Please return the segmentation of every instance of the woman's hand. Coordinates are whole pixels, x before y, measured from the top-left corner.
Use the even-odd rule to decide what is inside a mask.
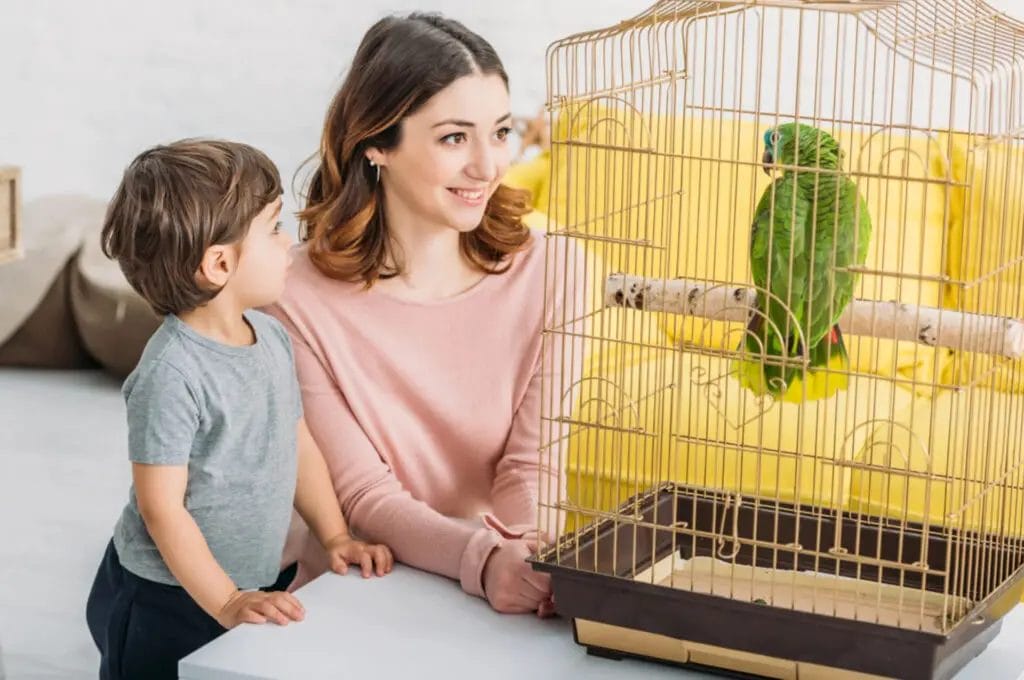
[[[377,576],[382,576],[391,571],[393,567],[394,559],[390,549],[383,545],[372,545],[354,539],[347,534],[341,534],[329,540],[325,546],[332,571],[341,574],[347,574],[349,564],[360,565],[363,577],[368,579],[374,572],[374,565]]]
[[[505,541],[491,553],[485,564],[483,575],[483,586],[487,600],[496,611],[504,613],[524,613],[536,611],[540,617],[549,616],[554,613],[550,580],[550,575],[535,572],[526,560],[536,549],[536,543],[518,538]]]

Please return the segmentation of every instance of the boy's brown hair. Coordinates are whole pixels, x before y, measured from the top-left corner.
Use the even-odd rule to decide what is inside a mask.
[[[209,247],[237,242],[244,238],[253,219],[283,192],[278,170],[265,154],[248,145],[220,140],[188,139],[147,149],[128,166],[108,208],[102,234],[102,247],[106,255],[117,260],[130,285],[161,315],[189,311],[211,300],[220,291],[201,286],[196,276],[204,254]]]

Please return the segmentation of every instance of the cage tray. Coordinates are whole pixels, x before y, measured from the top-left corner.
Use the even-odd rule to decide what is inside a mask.
[[[636,656],[738,677],[802,680],[943,679],[952,677],[999,633],[1001,618],[1018,602],[1024,589],[1023,540],[960,532],[952,545],[943,530],[880,520],[869,522],[824,509],[749,498],[737,505],[732,495],[704,489],[667,483],[626,501],[615,514],[585,526],[533,560],[534,568],[551,574],[557,612],[573,619],[575,640],[594,654],[611,657]],[[1011,565],[1012,576],[994,584],[985,579],[961,579],[957,597],[946,594],[944,569],[956,570],[967,554],[978,564]]]

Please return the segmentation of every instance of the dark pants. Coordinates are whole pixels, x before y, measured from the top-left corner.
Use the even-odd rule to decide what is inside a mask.
[[[163,584],[138,577],[122,567],[112,541],[107,548],[88,598],[86,617],[91,634],[101,654],[100,680],[165,679],[176,680],[178,661],[227,631],[200,608],[182,587]],[[261,590],[270,591],[286,589],[295,576],[297,565],[292,565],[280,573],[277,583]]]

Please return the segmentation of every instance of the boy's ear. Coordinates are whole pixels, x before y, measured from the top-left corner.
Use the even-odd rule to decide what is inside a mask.
[[[210,247],[205,251],[196,275],[201,286],[217,290],[222,288],[227,282],[235,268],[237,259],[235,249],[229,245],[215,245]]]

